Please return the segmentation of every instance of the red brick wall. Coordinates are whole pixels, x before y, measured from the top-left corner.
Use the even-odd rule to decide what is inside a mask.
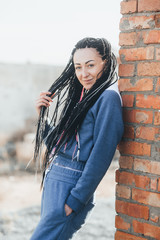
[[[123,113],[125,125],[125,130],[123,139],[119,146],[121,156],[119,162],[120,167],[116,172],[116,210],[117,214],[115,223],[117,230],[115,236],[115,240],[142,240],[146,239],[151,240],[155,239],[160,240],[160,0],[125,0],[121,2],[121,13],[119,43],[121,47],[119,53],[120,57],[119,74],[120,78],[119,83],[119,88],[122,93],[123,105]]]

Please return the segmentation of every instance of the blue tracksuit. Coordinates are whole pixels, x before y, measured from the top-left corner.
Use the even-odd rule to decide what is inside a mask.
[[[79,139],[78,143],[75,135],[61,150],[52,162],[46,174],[42,198],[41,215],[41,219],[31,239],[32,240],[66,240],[71,239],[72,235],[82,226],[89,212],[94,207],[94,193],[98,185],[105,174],[113,158],[117,145],[122,138],[123,130],[122,110],[121,105],[121,100],[116,91],[110,90],[105,90],[88,112],[79,130]],[[66,216],[64,208],[65,203],[69,205],[74,211],[68,216]],[[80,146],[80,153],[78,153],[78,149]]]

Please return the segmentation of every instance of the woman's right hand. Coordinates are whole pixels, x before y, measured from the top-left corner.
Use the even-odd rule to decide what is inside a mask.
[[[35,108],[36,106],[36,110],[38,114],[39,115],[40,115],[40,111],[42,106],[48,107],[50,106],[50,102],[53,102],[51,98],[52,97],[46,96],[51,94],[51,92],[41,92],[39,96],[36,101]]]

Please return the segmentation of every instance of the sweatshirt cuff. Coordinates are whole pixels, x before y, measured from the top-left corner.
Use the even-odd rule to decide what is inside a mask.
[[[70,194],[66,201],[66,204],[71,208],[73,208],[71,209],[77,213],[86,205],[81,202],[76,198],[72,195]]]

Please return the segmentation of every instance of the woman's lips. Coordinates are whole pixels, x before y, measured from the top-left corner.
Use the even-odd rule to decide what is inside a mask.
[[[86,80],[84,80],[82,81],[88,83],[86,82],[90,82],[94,79],[90,79]]]

